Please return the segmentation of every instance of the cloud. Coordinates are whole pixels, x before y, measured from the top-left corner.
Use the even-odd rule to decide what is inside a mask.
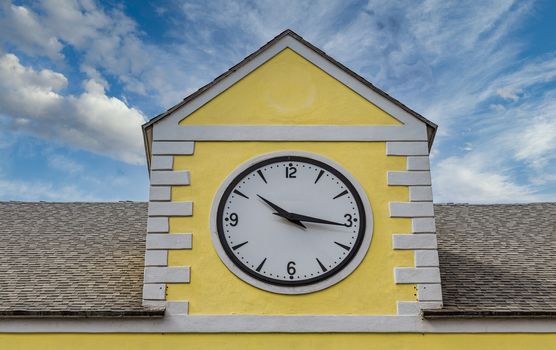
[[[440,202],[492,203],[499,203],[534,202],[542,199],[531,186],[517,184],[510,175],[505,174],[506,169],[492,165],[492,159],[483,157],[479,152],[461,157],[456,156],[443,159],[433,168],[433,185],[435,201]]]
[[[62,74],[46,69],[39,71],[22,65],[17,57],[11,53],[0,56],[0,112],[13,130],[29,132],[47,139],[54,140],[96,153],[106,155],[133,164],[143,164],[143,153],[141,133],[141,126],[146,120],[139,110],[127,106],[123,101],[105,94],[104,86],[93,80],[84,81],[84,92],[78,95],[63,95],[61,91],[67,86],[67,79]]]
[[[508,100],[515,102],[520,99],[520,94],[522,94],[523,90],[521,89],[509,87],[504,87],[506,88],[502,88],[496,89],[496,94],[502,98]]]
[[[32,55],[43,55],[56,60],[62,58],[61,50],[63,49],[63,45],[58,38],[49,31],[48,28],[44,28],[39,21],[39,19],[34,13],[24,6],[18,6],[4,1],[0,3],[0,43],[10,43],[16,46],[25,53]]]
[[[71,185],[65,186],[56,186],[51,183],[42,181],[30,181],[12,180],[0,179],[0,199],[5,200],[38,201],[36,200],[57,201],[98,201],[98,199],[93,195],[81,190],[75,186]]]
[[[49,167],[58,171],[71,174],[74,174],[83,172],[85,168],[84,165],[77,162],[69,158],[59,154],[52,154],[47,157],[47,162]]]

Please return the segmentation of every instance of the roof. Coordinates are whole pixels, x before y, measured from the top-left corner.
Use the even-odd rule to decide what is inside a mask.
[[[161,316],[164,310],[141,307],[147,211],[147,204],[134,202],[92,203],[50,203],[0,202],[0,312],[0,316]],[[465,204],[435,205],[444,305],[444,309],[424,312],[426,317],[477,317],[556,316],[556,202],[531,204],[491,205],[471,205]]]
[[[51,316],[128,317],[163,316],[164,310],[142,308],[143,264],[146,234],[147,204],[132,202],[90,203],[0,202],[0,316]]]
[[[152,125],[185,105],[201,95],[206,91],[254,59],[274,44],[286,36],[290,36],[303,44],[328,61],[372,90],[390,101],[427,125],[429,140],[429,148],[432,146],[438,125],[434,123],[377,87],[361,76],[334,59],[323,51],[304,39],[292,30],[287,29],[267,43],[222,74],[217,77],[212,81],[200,88],[166,111],[158,115],[151,119],[142,126],[146,151],[147,156],[150,154],[149,147],[149,131]],[[149,158],[146,162],[150,162]]]
[[[435,205],[435,211],[444,308],[439,310],[425,312],[425,317],[531,316],[556,316],[556,203],[536,203],[532,204],[482,205],[457,204]]]

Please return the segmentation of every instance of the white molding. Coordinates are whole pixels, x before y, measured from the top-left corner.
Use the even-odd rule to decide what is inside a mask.
[[[398,301],[397,304],[397,314],[401,316],[417,316],[421,314],[421,308],[419,307],[419,303],[415,301]]]
[[[418,284],[417,287],[418,294],[418,299],[420,302],[425,301],[442,301],[442,295],[441,284],[440,283],[436,284]]]
[[[429,171],[388,171],[388,186],[420,186],[424,185],[429,186],[431,185],[431,176]]]
[[[148,209],[148,215],[153,217],[160,216],[192,216],[193,203],[189,201],[184,201],[182,202],[149,202]]]
[[[413,202],[426,201],[428,202],[433,201],[433,197],[432,188],[431,186],[410,186],[409,189],[409,199]]]
[[[438,268],[421,268],[399,267],[394,268],[395,284],[410,284],[433,283],[440,283],[440,273]]]
[[[416,267],[439,267],[439,260],[438,253],[435,246],[434,250],[415,250],[414,254],[415,264]]]
[[[192,155],[194,152],[194,142],[174,141],[157,141],[155,140],[152,145],[152,155]]]
[[[152,300],[165,300],[166,296],[166,285],[164,284],[144,284],[143,287],[143,299]]]
[[[158,140],[175,140],[179,139],[201,141],[334,141],[338,142],[345,141],[397,141],[426,140],[426,135],[419,126],[343,126],[321,125],[310,126],[286,125],[242,125],[208,126],[175,125],[171,128],[159,127],[153,129],[153,139]]]
[[[173,168],[173,156],[154,155],[153,157],[152,155],[151,166],[151,170],[172,170]]]
[[[428,144],[427,142],[386,142],[386,154],[390,156],[428,156],[429,153]]]
[[[170,267],[145,267],[144,276],[144,284],[157,283],[189,283],[190,279],[190,268],[187,266],[174,266]]]
[[[180,315],[188,315],[189,311],[189,305],[188,301],[166,301],[165,315],[175,316]]]
[[[424,170],[430,170],[430,164],[429,157],[427,156],[408,156],[407,159],[407,170],[411,170],[409,171],[415,170],[419,171]]]
[[[147,220],[147,232],[150,233],[165,233],[169,232],[169,221],[168,217],[149,217]]]
[[[150,186],[149,195],[149,201],[170,201],[171,199],[171,187],[169,186]]]
[[[57,319],[0,319],[0,333],[197,333],[422,333],[556,333],[556,319],[453,319],[427,320],[418,315],[412,316],[386,316],[348,315],[344,316],[326,315],[302,316],[258,315],[169,315],[159,319],[103,319],[87,318],[77,319],[73,318]],[[439,306],[439,303],[420,303],[422,309],[427,304]]]
[[[150,180],[151,185],[190,185],[190,172],[186,170],[174,171],[170,171],[161,170],[157,171],[151,171],[151,175]]]
[[[154,140],[168,139],[173,141],[173,136],[185,137],[182,131],[172,130],[178,126],[180,121],[208,102],[260,66],[288,47],[314,64],[364,98],[389,114],[406,126],[410,126],[407,130],[413,130],[418,134],[414,137],[404,139],[428,141],[426,124],[393,102],[364,84],[300,42],[290,37],[286,36],[264,50],[255,57],[187,103],[177,109],[154,124],[153,135]],[[190,134],[190,140],[199,140],[197,134]],[[288,132],[283,132],[283,137],[288,137]],[[259,137],[256,133],[249,137]],[[291,133],[296,134],[295,127]],[[302,140],[308,140],[305,135]],[[196,127],[184,127],[187,129]],[[199,131],[200,129],[188,129]],[[223,140],[221,136],[217,138]],[[290,126],[281,126],[287,128]],[[345,135],[347,133],[339,132]]]
[[[373,214],[371,206],[364,190],[357,180],[350,173],[337,163],[329,159],[319,155],[311,153],[298,151],[283,151],[279,152],[274,152],[258,156],[243,163],[237,168],[229,174],[218,190],[214,198],[210,216],[210,224],[212,241],[219,257],[229,270],[242,280],[262,290],[283,294],[305,294],[321,290],[329,287],[339,282],[351,274],[359,265],[364,258],[369,248],[372,239],[373,231]],[[263,282],[245,273],[235,264],[231,260],[225,252],[220,241],[217,229],[217,214],[219,202],[224,192],[234,178],[246,169],[252,165],[271,158],[288,155],[293,156],[301,156],[311,158],[320,161],[333,167],[345,176],[353,185],[360,196],[363,204],[365,213],[367,213],[366,221],[365,234],[359,250],[347,265],[337,273],[330,277],[322,281],[312,284],[304,286],[279,286]]]
[[[438,309],[442,308],[442,301],[398,301],[397,304],[397,311],[398,315],[403,316],[417,316],[421,317],[423,310]]]
[[[147,266],[167,266],[168,258],[168,251],[166,250],[147,250],[145,254],[145,261],[144,265]]]
[[[413,218],[412,221],[412,229],[414,233],[432,233],[436,232],[435,219],[434,217],[429,217],[427,218]]]
[[[149,250],[172,249],[192,249],[192,235],[189,233],[174,233],[168,234],[147,234],[146,243],[146,248]]]
[[[432,202],[389,202],[390,212],[390,217],[405,217],[409,218],[422,217],[434,217],[434,210]]]
[[[393,249],[402,250],[425,249],[437,249],[437,239],[436,234],[393,234],[392,237]]]

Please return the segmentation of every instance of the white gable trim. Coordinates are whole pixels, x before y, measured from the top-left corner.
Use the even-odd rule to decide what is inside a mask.
[[[282,126],[283,130],[267,131],[263,126],[261,134],[258,126],[229,126],[207,126],[203,128],[188,126],[180,126],[179,122],[275,56],[285,49],[289,48],[309,61],[402,123],[400,126],[365,126],[365,131],[370,135],[365,138],[360,136],[351,139],[365,141],[375,141],[398,140],[404,141],[427,140],[426,124],[383,96],[367,86],[307,46],[291,36],[285,36],[266,49],[261,52],[254,58],[192,100],[157,122],[154,128],[153,139],[158,141],[191,140],[238,140],[237,135],[248,133],[255,135],[260,135],[257,140],[297,140],[303,137],[316,140],[323,131],[322,126],[306,126],[300,127]],[[344,137],[337,139],[324,136],[323,140],[332,141],[345,141],[353,128],[361,128],[357,126],[335,131]],[[290,132],[293,127],[295,136],[288,138]],[[237,129],[248,127],[252,129],[241,130]],[[272,125],[268,128],[277,128]]]

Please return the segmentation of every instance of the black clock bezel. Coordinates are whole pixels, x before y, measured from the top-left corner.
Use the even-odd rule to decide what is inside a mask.
[[[366,234],[366,214],[362,199],[352,182],[343,174],[332,166],[321,161],[309,157],[292,155],[290,156],[279,156],[266,159],[251,165],[236,176],[229,184],[220,198],[216,218],[216,227],[221,246],[228,257],[239,269],[248,275],[260,281],[278,286],[290,287],[311,285],[327,279],[335,275],[346,267],[357,254],[361,246]],[[225,237],[223,219],[223,215],[226,203],[236,185],[248,175],[257,169],[267,165],[287,161],[303,162],[317,166],[331,173],[341,181],[352,195],[357,206],[360,221],[358,235],[353,247],[342,262],[321,275],[302,280],[290,280],[292,281],[274,279],[255,272],[240,261],[234,254]]]

